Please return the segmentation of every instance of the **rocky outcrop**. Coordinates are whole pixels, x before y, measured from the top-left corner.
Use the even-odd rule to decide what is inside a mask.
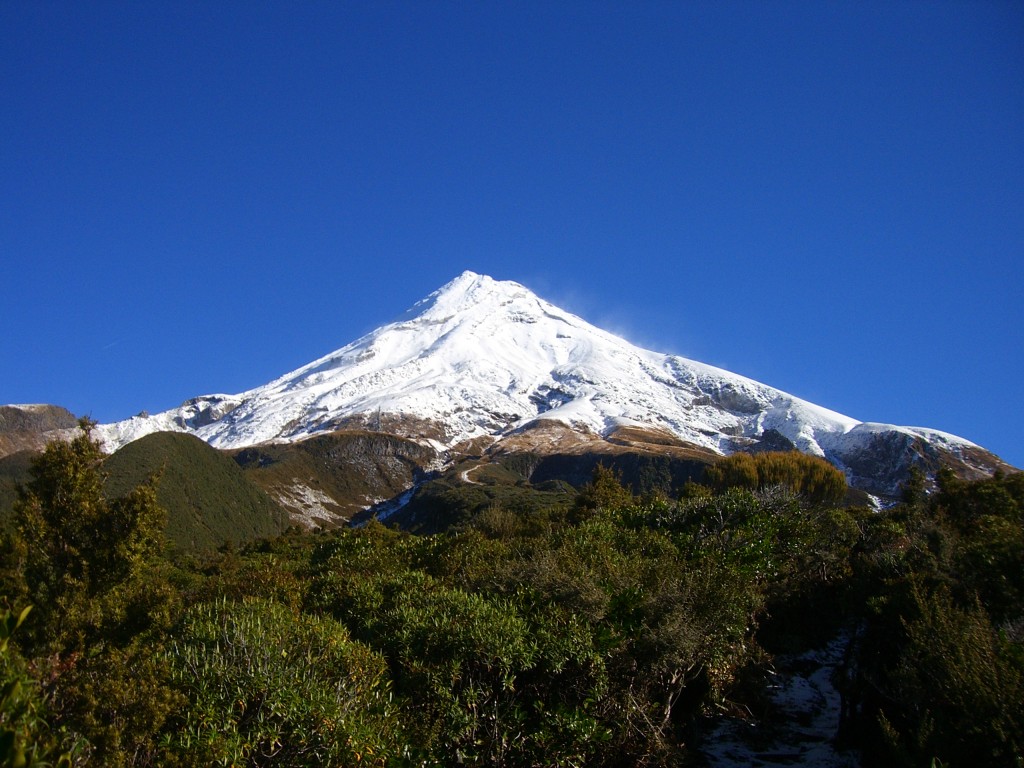
[[[993,454],[977,446],[938,439],[933,435],[922,435],[906,429],[865,429],[859,440],[850,439],[840,448],[826,453],[827,458],[845,471],[849,485],[887,500],[897,498],[912,469],[919,469],[931,483],[938,469],[948,468],[963,480],[975,480],[990,476],[996,471],[1015,471],[1012,467]]]
[[[68,409],[53,405],[34,404],[32,405],[8,405],[0,406],[0,458],[24,450],[40,450],[52,439],[77,426],[78,420]]]

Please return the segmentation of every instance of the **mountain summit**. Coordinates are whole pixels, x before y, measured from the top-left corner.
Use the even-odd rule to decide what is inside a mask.
[[[539,298],[523,286],[467,271],[407,310],[401,317],[328,355],[263,386],[237,395],[200,396],[172,410],[99,427],[98,433],[110,450],[154,431],[189,431],[218,448],[239,448],[263,443],[297,441],[318,434],[356,427],[412,437],[442,452],[457,452],[472,442],[474,450],[515,439],[536,451],[555,434],[588,444],[620,439],[622,434],[647,434],[649,442],[669,441],[714,455],[761,448],[793,448],[827,458],[845,471],[852,483],[878,493],[891,493],[892,477],[879,477],[917,461],[952,464],[964,474],[986,473],[1002,462],[973,443],[938,431],[860,422],[741,376],[691,360],[641,349]]]

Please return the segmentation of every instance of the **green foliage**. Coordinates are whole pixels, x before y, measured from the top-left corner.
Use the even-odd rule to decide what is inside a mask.
[[[409,704],[408,713],[434,749],[442,750],[447,759],[500,764],[502,752],[516,745],[509,744],[510,731],[520,726],[515,717],[517,677],[534,666],[536,653],[525,621],[507,604],[495,603],[462,591],[432,584],[428,577],[411,581],[417,589],[395,592],[376,617],[361,630],[376,645],[382,648],[397,669],[402,693]]]
[[[23,623],[32,609],[29,605],[16,615],[7,609],[0,614],[0,766],[71,766],[71,759],[74,748],[64,749],[60,735],[52,731],[47,719],[48,714],[40,693],[38,683],[30,677],[25,663],[10,643],[14,633]]]
[[[166,655],[174,670],[173,683],[184,693],[191,705],[177,716],[163,743],[163,763],[186,765],[308,766],[313,765],[383,765],[401,754],[399,739],[400,726],[390,699],[387,669],[383,659],[365,646],[351,640],[344,627],[331,619],[293,613],[279,604],[259,599],[238,603],[226,601],[196,605],[185,613]]]
[[[481,469],[472,470],[473,483],[467,484],[452,476],[430,481],[420,486],[405,509],[396,516],[408,529],[420,534],[430,534],[477,525],[478,518],[495,510],[500,510],[516,517],[519,522],[515,525],[543,529],[549,522],[563,519],[575,496],[575,490],[565,484],[547,483],[540,486],[533,486],[500,467],[485,466]]]
[[[170,668],[161,654],[161,644],[152,634],[136,638],[126,645],[102,644],[95,646],[92,653],[39,665],[52,681],[50,693],[55,719],[75,725],[75,731],[89,742],[83,749],[83,763],[113,768],[152,763],[158,753],[159,735],[170,715],[186,706],[187,701],[170,687]]]
[[[926,476],[923,470],[918,465],[912,465],[908,471],[908,475],[901,488],[901,503],[908,507],[919,507],[924,505],[927,499]]]
[[[609,735],[602,751],[603,759],[631,765],[670,758],[684,727],[708,695],[720,697],[746,656],[744,641],[749,638],[750,621],[757,597],[735,574],[710,562],[701,568],[690,568],[668,534],[633,524],[639,513],[631,508],[618,511],[596,511],[581,526],[559,528],[547,535],[527,538],[509,548],[503,558],[496,557],[481,586],[507,595],[527,611],[554,609],[580,622],[603,661],[605,683],[599,686],[582,677],[558,686],[565,690],[591,691],[585,696],[596,697],[598,719]]]
[[[656,504],[637,523],[667,531],[688,560],[698,569],[720,568],[754,593],[762,639],[780,648],[824,640],[844,622],[842,596],[852,572],[849,563],[852,548],[861,535],[853,517],[845,510],[806,504],[803,499],[778,484],[760,492],[734,487],[718,494],[700,493],[673,503]]]
[[[0,531],[9,531],[13,525],[14,505],[18,498],[18,490],[28,479],[34,453],[30,451],[22,451],[17,453],[0,457]]]
[[[915,588],[912,593],[914,618],[904,619],[906,638],[888,684],[900,706],[885,713],[911,741],[911,753],[936,756],[948,765],[1015,765],[1024,753],[1024,667],[1005,651],[1002,641],[979,602],[961,607],[942,589],[929,594]]]
[[[957,480],[947,473],[940,476],[940,490],[931,502],[936,514],[946,521],[957,544],[952,566],[963,580],[966,588],[977,593],[996,623],[1011,622],[1024,619],[1024,473],[996,477],[987,481],[969,483]]]
[[[21,648],[31,660],[52,720],[80,742],[81,761],[116,767],[152,754],[153,739],[176,700],[164,685],[164,670],[154,661],[159,642],[145,635],[167,628],[177,597],[157,564],[163,518],[152,481],[111,500],[103,492],[102,452],[90,435],[91,423],[83,419],[81,433],[69,442],[54,442],[32,462],[30,482],[23,488],[15,510],[16,529],[6,546],[5,581],[35,603],[34,617],[19,638]]]
[[[572,519],[577,520],[584,519],[599,509],[613,510],[628,506],[634,502],[634,496],[623,486],[621,474],[599,463],[594,469],[591,481],[580,490],[572,511]]]
[[[1020,518],[1024,486],[1019,475],[965,483],[940,472],[938,493],[928,498],[910,488],[904,504],[859,521],[865,531],[855,559],[855,575],[869,610],[858,652],[859,669],[850,692],[854,708],[862,711],[863,740],[870,758],[908,765],[922,764],[933,758],[950,765],[1016,766],[1024,756],[1024,652],[1022,648],[1024,543]]]
[[[1021,756],[1024,685],[1024,483],[1018,475],[969,484],[942,472],[931,498],[910,488],[906,503],[887,510],[842,508],[843,476],[824,462],[790,453],[732,457],[709,469],[703,485],[684,485],[671,466],[648,463],[632,476],[656,491],[669,482],[684,491],[676,502],[655,491],[639,498],[623,487],[620,472],[600,466],[577,494],[558,484],[532,486],[536,456],[464,467],[421,488],[419,512],[445,532],[415,536],[372,522],[360,529],[276,537],[170,562],[161,558],[159,491],[154,482],[122,488],[104,482],[104,462],[85,425],[82,435],[39,456],[17,506],[15,531],[3,541],[2,585],[8,606],[36,601],[29,623],[0,613],[0,756],[53,762],[67,755],[79,766],[386,765],[596,766],[681,764],[701,714],[757,702],[758,670],[768,652],[799,650],[831,638],[845,625],[854,637],[845,687],[847,729],[872,764],[1017,765]],[[324,440],[297,455],[255,450],[244,455],[254,474],[302,461],[342,462],[353,442]],[[410,447],[382,440],[373,444],[393,458]],[[455,481],[468,468],[473,483]]]
[[[226,598],[237,601],[258,597],[275,600],[297,611],[301,605],[306,587],[304,580],[309,558],[308,546],[300,544],[302,535],[293,535],[255,543],[241,553],[229,549],[202,567],[203,577],[194,588],[194,599],[199,602]]]
[[[603,732],[590,710],[595,693],[602,687],[602,666],[586,632],[571,617],[528,611],[515,601],[499,597],[488,597],[445,583],[446,576],[465,584],[488,570],[476,547],[495,552],[480,536],[465,535],[450,539],[414,539],[373,526],[329,541],[316,559],[319,569],[309,601],[343,620],[357,637],[387,657],[406,721],[418,749],[446,764],[463,763],[499,765],[567,764],[591,754]],[[420,565],[438,574],[431,577]]]

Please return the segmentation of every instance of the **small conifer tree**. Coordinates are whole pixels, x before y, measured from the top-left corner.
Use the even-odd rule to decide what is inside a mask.
[[[90,436],[94,421],[80,420],[81,432],[70,441],[52,441],[31,466],[31,480],[20,491],[15,507],[14,550],[19,558],[26,596],[38,614],[30,629],[33,642],[42,642],[43,635],[54,650],[78,650],[86,640],[90,630],[101,626],[107,597],[138,578],[145,564],[160,550],[164,513],[156,502],[155,480],[145,483],[122,497],[110,501],[104,494],[103,453],[99,443]]]

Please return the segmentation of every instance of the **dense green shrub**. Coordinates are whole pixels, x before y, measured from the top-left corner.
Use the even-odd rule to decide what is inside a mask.
[[[602,463],[595,466],[591,481],[580,490],[572,509],[572,519],[578,521],[585,518],[598,509],[613,510],[629,506],[634,502],[633,494],[623,486],[620,473],[606,467]]]
[[[331,619],[294,613],[274,602],[252,600],[240,603],[226,601],[197,605],[186,612],[167,651],[175,686],[185,694],[190,706],[174,719],[163,743],[164,761],[185,765],[309,766],[314,765],[382,765],[401,754],[400,725],[389,696],[390,684],[384,660],[365,646],[350,639],[344,627]]]
[[[857,671],[849,693],[851,711],[860,711],[859,737],[870,759],[911,766],[937,760],[950,765],[1017,766],[1024,757],[1024,665],[1022,583],[1024,552],[1020,514],[1020,475],[965,483],[941,472],[938,492],[929,498],[911,487],[904,504],[860,520],[864,533],[853,562],[866,611],[862,635],[857,648]]]
[[[601,743],[604,732],[591,710],[605,686],[603,667],[586,626],[562,611],[528,610],[514,600],[495,596],[486,597],[444,582],[447,577],[460,578],[456,563],[469,564],[479,577],[485,569],[474,548],[489,544],[477,535],[417,540],[378,528],[344,533],[325,545],[317,560],[321,569],[311,585],[309,607],[330,612],[344,621],[355,636],[387,657],[405,720],[419,753],[445,764],[528,765],[581,763]],[[432,576],[419,566],[430,567],[439,577]]]
[[[44,766],[71,767],[73,755],[77,755],[80,744],[72,737],[54,731],[37,681],[31,676],[24,660],[11,643],[12,636],[32,610],[30,605],[16,614],[6,609],[0,612],[0,766]]]
[[[913,753],[934,756],[949,765],[1016,765],[1024,750],[1024,666],[1014,661],[979,602],[960,607],[942,588],[930,594],[913,589],[913,618],[904,619],[906,641],[902,646],[887,688],[898,707],[881,710],[888,720],[899,723],[902,738],[910,740]]]
[[[601,752],[602,761],[636,764],[667,759],[683,737],[685,727],[708,696],[721,696],[746,656],[751,621],[757,598],[735,571],[710,561],[700,568],[690,567],[667,533],[633,524],[639,512],[632,508],[610,511],[600,508],[582,525],[559,528],[547,535],[525,538],[509,546],[505,559],[497,559],[480,587],[507,595],[525,610],[542,606],[575,618],[585,628],[604,662],[608,682],[598,697],[596,711],[609,737]]]

